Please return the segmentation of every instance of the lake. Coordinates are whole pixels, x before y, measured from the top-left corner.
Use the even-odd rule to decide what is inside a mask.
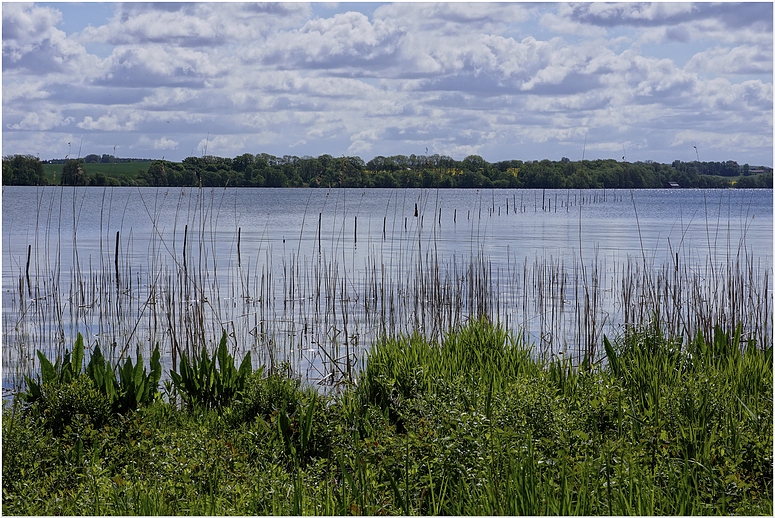
[[[431,338],[472,317],[488,315],[535,345],[536,354],[599,360],[602,335],[615,336],[628,326],[656,319],[668,330],[679,334],[705,330],[716,321],[731,327],[742,322],[747,337],[767,342],[772,336],[773,191],[769,190],[614,190],[238,189],[4,187],[2,204],[3,340],[3,388],[18,386],[21,374],[36,371],[35,349],[54,355],[71,346],[77,333],[115,359],[141,351],[146,359],[154,343],[159,343],[166,369],[205,343],[211,348],[225,330],[235,356],[251,351],[255,363],[288,368],[312,382],[328,385],[355,375],[370,344],[381,336],[416,331]]]

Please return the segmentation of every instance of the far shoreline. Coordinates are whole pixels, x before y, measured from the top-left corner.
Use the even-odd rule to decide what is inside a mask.
[[[290,156],[277,157],[263,153],[258,155],[245,154],[232,158],[209,156],[187,158],[180,162],[161,160],[124,159],[108,155],[43,161],[31,155],[17,155],[3,158],[3,185],[127,186],[132,187],[208,187],[387,188],[536,189],[642,189],[683,188],[773,188],[773,169],[766,166],[741,165],[734,161],[716,162],[684,162],[676,160],[669,164],[648,161],[630,162],[605,159],[572,161],[564,156],[560,161],[509,160],[490,163],[475,154],[460,161],[441,155],[375,157],[367,163],[359,157],[334,157],[322,154],[318,158]]]

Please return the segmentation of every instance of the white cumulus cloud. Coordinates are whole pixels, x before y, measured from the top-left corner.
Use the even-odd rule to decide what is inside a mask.
[[[50,130],[62,126],[68,125],[74,120],[73,117],[63,117],[61,113],[50,110],[40,110],[42,111],[27,113],[19,123],[15,124],[8,124],[7,127],[16,130],[41,130],[39,131]]]
[[[696,54],[690,59],[685,68],[688,71],[709,74],[731,75],[736,74],[773,74],[773,60],[772,47],[764,48],[748,45],[731,48],[723,47],[716,47]]]
[[[359,4],[248,3],[120,3],[101,8],[103,19],[82,16],[91,4],[23,4],[3,3],[3,152],[65,156],[68,142],[83,137],[86,152],[107,153],[116,145],[135,154],[181,159],[202,153],[208,132],[207,153],[228,156],[250,153],[317,155],[380,155],[421,153],[427,148],[459,158],[481,152],[487,160],[557,158],[575,154],[589,135],[588,157],[620,157],[620,143],[648,142],[640,158],[671,163],[679,142],[693,132],[713,143],[706,158],[767,164],[772,162],[772,3],[490,3],[470,2]]]

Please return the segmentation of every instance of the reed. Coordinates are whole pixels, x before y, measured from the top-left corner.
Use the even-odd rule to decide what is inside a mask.
[[[480,200],[465,222],[456,219],[456,210],[443,212],[433,191],[391,191],[381,217],[382,228],[371,228],[371,218],[361,216],[361,198],[344,190],[328,190],[315,226],[307,200],[296,247],[269,238],[266,226],[260,234],[246,232],[233,189],[138,190],[136,196],[152,230],[141,238],[123,224],[130,200],[111,188],[102,189],[99,224],[98,253],[82,251],[89,228],[80,229],[88,188],[37,188],[38,220],[34,241],[23,245],[21,259],[8,250],[16,281],[9,288],[3,313],[5,385],[20,387],[24,376],[38,372],[36,349],[54,359],[81,333],[90,347],[98,344],[108,360],[119,362],[139,346],[150,353],[158,343],[165,370],[176,369],[183,354],[190,359],[204,347],[214,352],[215,338],[226,332],[230,354],[239,359],[250,353],[254,363],[275,371],[286,361],[310,382],[332,387],[353,382],[370,346],[383,337],[417,333],[425,339],[437,339],[471,319],[485,318],[503,325],[536,346],[534,354],[545,359],[560,354],[575,365],[606,360],[599,353],[603,334],[611,335],[654,321],[675,336],[709,335],[717,324],[742,327],[743,340],[762,345],[772,340],[771,262],[753,255],[743,237],[739,243],[718,246],[723,225],[707,220],[707,255],[679,244],[665,264],[655,264],[642,248],[641,257],[522,255],[510,249],[505,263],[493,264],[488,252],[493,240],[487,227],[494,218],[518,218],[526,212],[524,195],[512,200],[513,210],[496,211],[496,200]],[[622,195],[573,195],[567,192],[564,200],[555,192],[554,207],[626,202]],[[467,235],[467,250],[443,253],[441,245],[450,227]],[[553,197],[542,192],[542,205]]]

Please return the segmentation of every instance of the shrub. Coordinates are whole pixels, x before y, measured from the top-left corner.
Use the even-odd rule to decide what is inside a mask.
[[[77,430],[87,427],[99,428],[108,423],[112,416],[111,405],[105,396],[97,391],[92,382],[87,376],[81,375],[68,383],[58,384],[50,383],[44,385],[40,398],[36,400],[29,409],[29,413],[33,416],[42,418],[45,427],[51,430],[55,436],[61,436],[69,425]]]
[[[328,456],[332,433],[327,422],[327,408],[325,398],[311,388],[303,388],[299,380],[274,374],[262,379],[263,368],[247,378],[244,390],[224,413],[224,417],[229,425],[250,424],[260,419],[267,425],[273,435],[282,445],[286,455],[298,462],[305,461],[313,457]]]
[[[185,402],[191,408],[199,406],[221,410],[226,407],[239,392],[244,388],[247,377],[252,371],[252,366],[250,352],[246,355],[238,370],[235,366],[234,358],[227,351],[227,335],[224,331],[218,348],[211,358],[203,345],[200,358],[193,357],[190,362],[187,356],[183,353],[180,365],[180,372],[170,371],[170,376],[174,386]]]
[[[85,370],[86,375],[92,382],[96,390],[104,396],[113,411],[121,414],[137,409],[139,405],[146,405],[154,400],[158,392],[158,384],[161,374],[160,355],[157,344],[150,360],[151,372],[147,374],[142,357],[138,349],[136,364],[129,357],[118,370],[119,378],[117,379],[113,367],[104,358],[98,345],[96,347]],[[45,398],[44,392],[52,387],[64,387],[80,376],[84,354],[83,336],[79,333],[73,348],[73,352],[66,351],[63,359],[58,358],[55,364],[51,363],[41,351],[37,352],[41,366],[41,383],[25,376],[28,389],[20,397],[30,405]]]
[[[146,373],[141,354],[137,351],[137,363],[133,365],[131,358],[127,359],[122,367],[118,368],[119,376],[118,380],[113,369],[108,361],[104,359],[99,346],[96,347],[86,369],[86,373],[100,392],[107,397],[115,412],[123,414],[136,409],[141,405],[148,405],[153,401],[158,393],[158,384],[161,374],[160,355],[157,344],[152,355],[150,363],[151,373]]]
[[[56,364],[52,364],[39,349],[37,353],[40,362],[41,370],[41,384],[25,375],[25,380],[28,388],[27,392],[20,394],[23,400],[31,404],[39,400],[42,396],[43,385],[52,384],[56,385],[67,384],[75,377],[80,375],[84,353],[83,336],[79,333],[73,348],[72,356],[69,350],[65,352],[64,358],[57,358]]]

